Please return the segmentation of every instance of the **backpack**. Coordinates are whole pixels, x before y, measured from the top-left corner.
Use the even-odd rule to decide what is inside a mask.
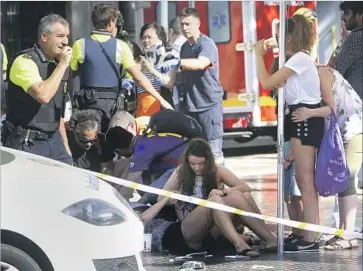
[[[204,137],[202,129],[198,122],[193,118],[182,113],[168,109],[162,110],[158,112],[151,116],[149,123],[143,133],[143,135],[148,135],[151,131],[153,134],[164,133],[174,133],[182,136],[188,138],[194,138],[196,137],[205,139]]]

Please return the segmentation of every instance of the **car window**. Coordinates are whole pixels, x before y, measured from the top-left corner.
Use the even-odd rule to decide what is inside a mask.
[[[217,43],[226,43],[230,41],[231,34],[230,27],[230,16],[229,1],[208,1],[208,28],[209,36]]]

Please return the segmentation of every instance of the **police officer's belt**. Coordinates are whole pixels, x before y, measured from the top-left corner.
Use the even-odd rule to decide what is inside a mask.
[[[30,129],[26,129],[19,126],[15,127],[11,121],[5,120],[3,123],[4,127],[10,132],[10,136],[15,135],[15,134],[23,138],[26,138],[38,140],[46,140],[52,137],[55,133],[56,132],[43,132],[35,130]]]

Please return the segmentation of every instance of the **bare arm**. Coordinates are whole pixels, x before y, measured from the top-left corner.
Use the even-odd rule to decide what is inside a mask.
[[[179,181],[177,172],[179,168],[180,167],[176,168],[172,174],[169,178],[165,185],[164,184],[163,190],[170,191],[177,191],[180,189],[181,185],[181,184]],[[159,195],[157,201],[161,201],[164,197]]]
[[[155,204],[153,205],[141,214],[140,218],[144,225],[145,225],[153,219],[161,210],[165,205],[167,205],[170,199],[168,198],[163,198],[163,199],[159,201]]]
[[[167,73],[163,73],[159,72],[149,60],[142,56],[141,57],[141,64],[143,67],[143,69],[145,69],[153,75],[153,76],[162,81],[163,85],[168,88],[172,88],[174,86],[176,77],[176,71],[175,69]]]
[[[37,82],[31,85],[29,89],[27,90],[28,94],[32,96],[36,101],[42,104],[48,103],[53,98],[56,93],[58,89],[65,72],[67,70],[72,54],[72,49],[67,45],[63,50],[60,56],[60,61],[59,63],[53,72],[50,77],[43,81]]]
[[[295,72],[287,67],[283,67],[273,74],[271,75],[268,74],[264,61],[264,59],[262,55],[256,55],[259,79],[261,84],[264,89],[269,89],[277,87],[284,85],[287,79],[295,74]]]
[[[180,64],[181,69],[184,70],[204,70],[211,66],[212,66],[212,64],[210,60],[206,57],[202,56],[197,57],[199,58],[193,59],[181,59]]]
[[[217,166],[217,173],[220,177],[222,182],[229,187],[226,191],[228,193],[232,191],[249,192],[251,192],[251,188],[243,181],[240,179],[233,173],[228,169],[222,166],[218,165]]]
[[[67,137],[65,125],[64,118],[62,118],[60,119],[59,132],[63,140],[63,143],[65,147],[68,154],[72,156],[72,154],[68,143],[68,139]]]

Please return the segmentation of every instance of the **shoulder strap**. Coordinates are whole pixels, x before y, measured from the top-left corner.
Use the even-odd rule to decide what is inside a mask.
[[[95,39],[101,48],[102,51],[109,63],[111,67],[115,73],[116,76],[118,80],[118,91],[120,91],[122,86],[121,77],[117,70],[117,69],[111,59],[102,45],[97,39]],[[117,42],[116,45],[117,47]]]

